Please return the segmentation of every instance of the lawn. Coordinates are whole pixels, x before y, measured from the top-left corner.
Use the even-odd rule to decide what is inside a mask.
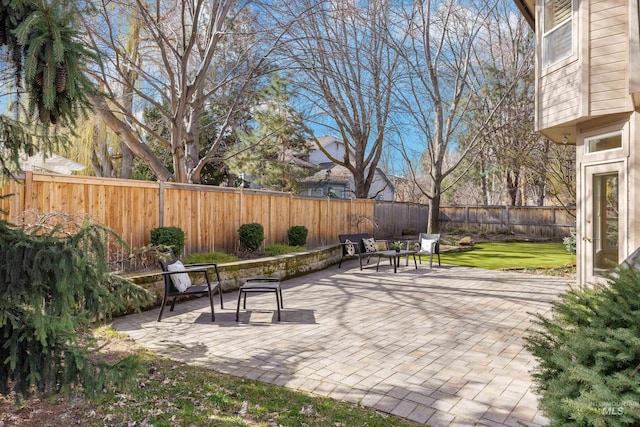
[[[543,242],[500,242],[498,243],[480,243],[475,245],[472,250],[463,252],[456,252],[442,253],[441,258],[442,263],[449,264],[482,268],[495,270],[500,269],[548,269],[561,267],[574,266],[576,261],[576,255],[568,252],[563,243]]]

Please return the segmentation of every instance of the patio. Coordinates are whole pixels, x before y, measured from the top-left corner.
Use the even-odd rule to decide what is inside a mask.
[[[336,266],[283,282],[284,307],[281,322],[277,322],[273,294],[249,295],[246,311],[240,311],[240,322],[235,322],[236,292],[224,294],[225,311],[216,304],[216,322],[211,324],[208,300],[203,298],[177,304],[175,313],[167,312],[161,323],[156,322],[158,309],[114,319],[113,327],[128,334],[142,345],[164,356],[189,363],[203,365],[221,372],[267,382],[355,403],[432,426],[542,426],[547,421],[537,409],[536,396],[532,393],[529,373],[535,366],[534,359],[524,350],[522,338],[530,324],[530,312],[546,312],[551,302],[572,279],[448,266],[429,268],[423,264],[417,269],[401,265],[396,275],[389,264],[382,263],[376,274],[374,261],[361,272],[357,261],[348,261],[340,270]]]

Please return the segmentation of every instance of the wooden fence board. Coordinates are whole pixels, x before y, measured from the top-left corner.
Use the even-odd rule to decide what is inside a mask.
[[[36,209],[42,212],[62,212],[89,215],[96,221],[114,230],[135,249],[149,243],[151,229],[161,226],[178,226],[186,232],[185,252],[235,251],[239,245],[237,230],[242,223],[259,222],[265,229],[266,243],[287,243],[287,230],[296,224],[306,226],[309,231],[307,246],[314,247],[337,243],[337,234],[365,232],[382,239],[398,238],[404,228],[414,228],[418,233],[426,230],[428,211],[427,205],[355,199],[346,200],[338,199],[302,197],[284,193],[235,188],[84,177],[45,175],[28,173],[18,182],[5,182],[0,184],[0,194],[16,193],[13,197],[0,200],[0,208],[9,212],[7,219],[12,221],[26,209]],[[506,229],[524,234],[563,237],[575,228],[575,210],[568,212],[561,208],[549,207],[457,207],[442,207],[440,220],[445,228],[465,227],[494,232]]]
[[[566,236],[575,229],[575,208],[570,208],[568,211],[560,207],[522,207],[500,206],[441,206],[440,211],[440,217],[441,229],[445,231],[457,228],[475,229],[486,232],[493,233],[508,231],[527,235],[559,238]],[[401,236],[402,228],[412,228],[419,232],[424,232],[426,228],[428,215],[428,207],[424,205],[390,202],[376,202],[375,211],[375,216],[378,226],[376,236],[387,239]]]

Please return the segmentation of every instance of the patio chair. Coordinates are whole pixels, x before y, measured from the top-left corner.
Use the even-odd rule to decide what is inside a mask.
[[[223,309],[223,303],[222,292],[219,273],[216,264],[210,263],[188,264],[184,264],[171,253],[159,257],[159,263],[161,267],[164,280],[164,294],[159,315],[157,321],[160,322],[162,318],[164,309],[168,299],[172,297],[170,311],[174,310],[176,299],[179,296],[208,294],[211,308],[211,319],[215,322],[215,317],[213,296],[217,291],[220,296],[221,309]],[[205,283],[197,285],[192,284],[189,274],[203,274]],[[212,268],[215,273],[216,279],[213,283],[209,277],[209,272]]]
[[[281,314],[280,309],[285,307],[283,305],[282,292],[279,278],[273,277],[253,277],[245,279],[244,283],[239,289],[236,313],[236,322],[239,321],[239,317],[240,303],[243,296],[244,296],[243,303],[243,309],[246,309],[246,301],[247,293],[256,293],[273,292],[276,296],[276,300],[278,321],[281,321]]]
[[[378,250],[378,243],[366,233],[360,233],[356,234],[340,234],[337,236],[342,247],[342,254],[338,266],[340,269],[344,259],[356,257],[359,259],[360,269],[361,271],[363,269],[362,258],[366,256],[368,264],[371,256],[375,255]],[[386,246],[386,242],[384,242],[385,248]]]
[[[416,246],[416,255],[429,255],[429,267],[432,268],[433,259],[433,255],[437,253],[438,259],[438,265],[441,266],[440,257],[440,234],[434,234],[420,233],[419,236],[418,242]],[[421,258],[419,258],[420,262],[421,264]],[[407,261],[408,263],[408,256]]]

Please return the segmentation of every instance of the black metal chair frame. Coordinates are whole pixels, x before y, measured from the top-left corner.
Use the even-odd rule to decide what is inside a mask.
[[[185,264],[185,271],[178,271],[172,272],[168,270],[167,266],[178,260],[173,255],[169,255],[165,259],[159,258],[159,263],[161,267],[164,280],[164,294],[160,310],[157,321],[160,322],[162,318],[164,309],[169,298],[173,297],[171,304],[170,311],[174,310],[176,299],[179,296],[191,295],[208,294],[211,308],[211,320],[215,321],[214,303],[213,298],[214,294],[218,292],[220,296],[221,309],[223,309],[223,300],[219,274],[217,264],[211,263]],[[193,285],[182,292],[175,288],[171,276],[175,274],[181,274],[184,273],[190,274],[197,273],[204,274],[205,284]],[[215,272],[216,280],[213,284],[210,280],[209,275],[210,268]]]
[[[342,261],[346,258],[351,258],[358,257],[361,271],[363,269],[362,258],[367,257],[367,263],[369,263],[370,257],[376,255],[376,252],[367,252],[364,245],[363,240],[372,237],[366,233],[361,233],[359,234],[340,234],[338,237],[341,247],[342,252],[338,267],[341,268]],[[347,250],[347,245],[346,240],[349,240],[354,246],[354,254],[349,254]]]
[[[239,321],[239,317],[240,303],[243,296],[244,296],[243,303],[243,309],[246,309],[246,301],[248,293],[255,293],[272,292],[276,294],[277,312],[277,317],[279,322],[281,319],[281,308],[284,308],[283,304],[282,291],[280,284],[280,280],[278,278],[270,277],[253,277],[245,279],[245,283],[239,289],[236,313],[236,322]]]

